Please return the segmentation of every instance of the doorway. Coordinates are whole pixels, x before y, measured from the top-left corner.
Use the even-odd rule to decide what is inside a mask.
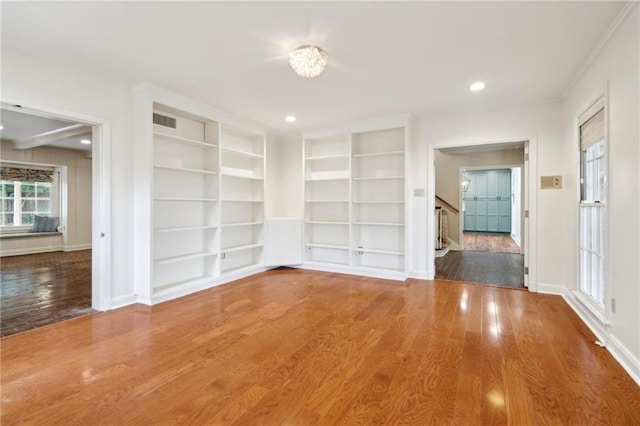
[[[474,282],[520,288],[525,288],[525,247],[523,233],[524,205],[522,201],[523,186],[527,179],[522,177],[525,166],[525,152],[528,148],[526,142],[517,142],[434,149],[435,203],[439,222],[443,222],[441,216],[445,216],[446,230],[438,232],[445,234],[449,249],[442,255],[436,255],[434,262],[434,278],[459,281]],[[452,200],[442,204],[447,199]]]
[[[104,258],[106,254],[104,238],[96,235],[95,230],[103,228],[105,214],[100,207],[104,206],[105,190],[104,160],[101,147],[109,126],[102,120],[65,112],[23,107],[22,103],[3,103],[1,107],[2,135],[2,181],[0,185],[2,196],[0,239],[2,246],[2,257],[0,264],[3,286],[0,301],[2,305],[2,336],[7,335],[104,309],[107,284]]]

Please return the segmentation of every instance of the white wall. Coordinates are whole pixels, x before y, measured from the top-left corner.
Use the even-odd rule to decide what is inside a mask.
[[[640,225],[638,219],[640,208],[640,195],[638,191],[640,184],[640,104],[640,7],[636,3],[621,25],[570,91],[564,107],[565,161],[572,166],[570,178],[567,183],[570,191],[570,216],[575,224],[578,219],[578,138],[577,117],[589,107],[596,99],[604,94],[608,84],[608,116],[609,180],[607,205],[608,221],[607,285],[610,289],[609,297],[616,299],[616,312],[610,311],[610,300],[606,301],[610,323],[610,336],[634,356],[638,375],[640,368],[640,272],[638,268],[640,257]],[[578,289],[578,242],[577,225],[568,229],[572,245],[569,252],[572,272],[568,285],[571,290]]]
[[[267,218],[280,217],[291,217],[302,218],[304,214],[304,198],[302,147],[302,136],[271,137],[267,137]]]
[[[9,160],[60,165],[67,167],[67,220],[66,243],[60,248],[65,250],[84,249],[91,247],[91,196],[92,192],[91,177],[91,161],[86,152],[45,146],[25,150],[13,149],[13,144],[9,142],[2,142],[1,155],[2,160]],[[2,240],[2,253],[6,254],[18,250],[23,254],[30,250],[37,251],[37,247],[41,246],[40,238],[18,238]],[[47,250],[52,247],[46,246]]]
[[[566,161],[566,149],[563,145],[564,138],[562,120],[563,114],[562,103],[555,102],[525,107],[477,114],[422,117],[416,121],[411,163],[413,188],[429,188],[430,183],[427,177],[427,157],[428,147],[438,148],[467,145],[475,143],[516,142],[532,138],[537,144],[538,169],[533,171],[537,182],[540,175],[567,175],[573,172],[573,166]],[[538,222],[537,281],[566,286],[572,276],[571,255],[572,244],[567,230],[572,227],[573,219],[570,215],[571,208],[570,197],[572,191],[565,186],[562,190],[536,191],[538,205],[536,213]],[[428,260],[426,230],[427,198],[413,197],[414,234],[420,237],[414,241],[412,268],[416,276],[433,274],[433,264]]]
[[[461,168],[467,168],[520,165],[524,163],[524,148],[508,149],[473,152],[444,152],[439,150],[435,150],[435,176],[436,194],[460,211],[460,214],[447,210],[449,228],[448,233],[450,238],[459,243],[460,218],[462,217],[462,210],[460,204],[460,194],[459,173]]]
[[[125,298],[133,293],[133,274],[132,270],[133,248],[132,239],[133,231],[132,218],[133,212],[132,205],[133,191],[131,185],[133,181],[132,168],[133,146],[131,135],[131,97],[129,88],[121,85],[96,80],[77,73],[73,68],[61,69],[39,62],[32,57],[3,47],[1,68],[2,76],[2,99],[20,99],[24,107],[36,104],[101,117],[110,120],[111,128],[111,139],[105,142],[111,155],[111,205],[109,209],[111,220],[111,284],[110,295],[112,299]]]

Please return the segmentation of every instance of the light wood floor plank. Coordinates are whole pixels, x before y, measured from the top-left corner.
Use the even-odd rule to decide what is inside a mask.
[[[468,283],[410,280],[405,283],[313,271],[279,269],[151,307],[139,305],[90,315],[0,339],[2,394],[1,424],[337,424],[640,424],[640,389],[606,351],[594,344],[595,337],[560,297]]]

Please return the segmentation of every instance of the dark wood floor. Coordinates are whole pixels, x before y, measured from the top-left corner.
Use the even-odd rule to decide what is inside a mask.
[[[82,315],[92,312],[91,305],[91,250],[70,252],[57,252],[0,258],[0,279],[2,284],[0,296],[0,335],[4,336]]]
[[[1,342],[2,424],[236,424],[240,425],[399,424],[630,425],[640,425],[640,389],[605,349],[594,345],[595,337],[560,297],[464,283],[410,280],[405,283],[311,271],[280,269],[148,308],[140,305],[98,313],[3,338]]]
[[[524,288],[524,256],[519,254],[482,252],[476,251],[450,251],[444,256],[435,259],[436,279],[471,282],[489,284],[519,288]]]
[[[485,233],[479,232],[463,232],[463,244],[464,250],[504,253],[520,253],[520,248],[508,234]]]

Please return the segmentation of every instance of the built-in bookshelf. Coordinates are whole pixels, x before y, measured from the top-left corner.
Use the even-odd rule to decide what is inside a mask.
[[[305,265],[358,273],[401,276],[407,273],[405,254],[406,236],[406,213],[405,202],[406,194],[405,165],[406,159],[407,119],[393,126],[318,136],[309,136],[304,139],[305,197]]]
[[[231,273],[259,267],[264,264],[264,209],[265,143],[264,136],[245,132],[222,125],[221,134],[221,178],[222,210],[221,233],[221,273]]]
[[[350,135],[339,135],[322,138],[312,138],[304,140],[305,194],[305,260],[312,263],[327,264],[349,265],[349,255],[350,212],[349,208],[350,192],[350,171],[351,167],[350,148]]]
[[[202,105],[158,88],[147,86],[134,89],[134,130],[136,137],[136,197],[134,204],[136,293],[139,301],[151,304],[212,286],[264,268],[264,229],[265,135],[263,130]]]
[[[153,123],[153,212],[152,216],[153,230],[153,295],[195,282],[210,280],[216,277],[216,259],[219,254],[216,240],[219,220],[218,185],[219,128],[217,122],[180,113],[174,109],[155,103],[153,111],[155,115],[172,119],[172,126]]]

